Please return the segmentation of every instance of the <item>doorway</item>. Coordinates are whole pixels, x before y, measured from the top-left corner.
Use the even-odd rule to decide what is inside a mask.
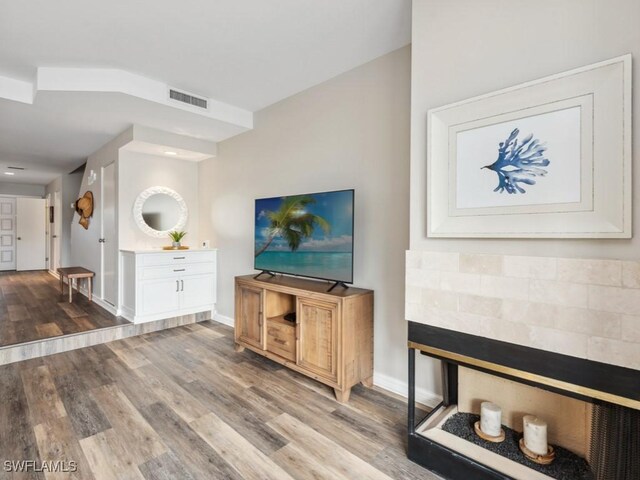
[[[52,235],[51,236],[51,256],[50,267],[51,271],[56,272],[61,265],[61,231],[62,221],[61,198],[60,190],[53,193],[53,223],[51,226]]]
[[[116,210],[116,198],[115,163],[112,163],[107,166],[102,168],[101,183],[101,196],[102,200],[101,205],[101,236],[102,266],[101,292],[103,300],[113,306],[117,305],[117,286],[118,262],[117,239]]]
[[[31,270],[42,270],[46,269],[46,200],[41,198],[25,198],[17,197],[16,202],[16,270],[20,271]]]
[[[15,270],[16,268],[16,199],[14,198],[0,198],[0,271]]]

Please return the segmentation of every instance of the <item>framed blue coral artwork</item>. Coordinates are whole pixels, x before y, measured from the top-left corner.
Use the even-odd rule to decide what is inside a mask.
[[[427,205],[427,236],[446,237],[630,238],[631,234],[631,57],[628,55],[431,110],[428,114]]]

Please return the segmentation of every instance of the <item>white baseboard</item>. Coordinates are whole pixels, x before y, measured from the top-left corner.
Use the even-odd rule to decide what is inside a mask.
[[[52,270],[48,270],[48,273],[57,279],[59,279],[59,274],[56,272]]]
[[[375,386],[406,398],[408,397],[408,384],[405,382],[389,376],[375,372],[374,371],[373,382]],[[416,388],[416,402],[429,407],[434,407],[442,401],[442,397],[428,390],[421,388]]]
[[[214,320],[225,325],[232,327],[234,327],[234,319],[230,317],[222,315],[217,312],[214,312],[212,319]]]

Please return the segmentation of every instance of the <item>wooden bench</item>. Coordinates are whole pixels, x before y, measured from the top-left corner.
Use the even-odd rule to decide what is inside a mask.
[[[75,284],[76,290],[79,291],[78,284],[78,279],[86,278],[87,282],[88,301],[92,302],[92,280],[95,274],[91,271],[82,267],[67,267],[65,268],[58,268],[57,272],[60,278],[60,283],[61,293],[64,294],[64,278],[67,278],[69,294],[69,303],[72,303],[73,284]]]

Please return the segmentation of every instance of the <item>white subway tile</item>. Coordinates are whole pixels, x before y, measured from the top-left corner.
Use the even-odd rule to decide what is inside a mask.
[[[406,273],[406,284],[412,286],[424,288],[439,288],[440,282],[440,271],[411,268],[407,268]]]
[[[494,275],[502,275],[503,271],[503,257],[499,255],[469,254],[460,254],[459,267],[460,272],[467,273],[485,274]]]
[[[441,272],[440,277],[440,288],[444,291],[450,291],[474,294],[480,293],[480,275],[475,274],[452,272]]]
[[[503,300],[501,299],[465,294],[462,293],[458,295],[458,311],[465,313],[470,313],[488,317],[498,318],[501,313]]]
[[[422,268],[422,252],[417,250],[407,250],[406,253],[406,268],[414,268],[418,269]]]
[[[640,348],[640,316],[632,315],[623,315],[621,319],[621,339],[625,341],[632,342],[636,342],[638,345],[639,350]]]
[[[633,288],[640,288],[640,262],[634,261],[626,261],[622,263],[623,273],[622,271],[623,281],[623,286]]]
[[[559,258],[557,261],[557,275],[559,281],[575,283],[603,285],[618,286],[622,285],[622,262],[614,260],[571,259],[569,258]]]
[[[640,370],[640,349],[637,343],[597,337],[591,337],[588,342],[588,359],[605,363],[613,364],[633,369]]]
[[[457,311],[458,297],[456,293],[439,290],[429,289],[422,289],[422,295],[421,302],[425,307],[447,310]]]
[[[405,303],[405,318],[410,321],[418,322],[423,323],[428,323],[424,318],[424,309],[423,305],[416,303]]]
[[[431,270],[450,271],[458,271],[459,265],[459,253],[423,251],[421,264],[423,269]]]
[[[557,314],[555,317],[555,328],[561,330],[595,336],[621,339],[621,314],[579,308],[567,307],[558,307]]]
[[[595,286],[589,286],[589,308],[595,310],[635,315],[640,315],[640,291],[636,289],[623,288],[619,287]]]
[[[501,318],[507,321],[536,326],[540,326],[553,327],[557,316],[558,306],[549,304],[536,303],[520,300],[509,300],[505,299],[502,304]]]
[[[546,257],[508,256],[504,256],[503,265],[504,275],[508,277],[528,278],[554,280],[556,278],[557,266],[557,262],[556,258]]]
[[[530,301],[535,302],[560,305],[576,307],[586,307],[588,303],[588,286],[579,284],[542,280],[531,280],[529,291],[529,297]]]
[[[529,288],[529,280],[522,278],[510,278],[499,276],[482,275],[481,279],[480,294],[485,296],[497,298],[510,299],[516,299],[527,300]]]

